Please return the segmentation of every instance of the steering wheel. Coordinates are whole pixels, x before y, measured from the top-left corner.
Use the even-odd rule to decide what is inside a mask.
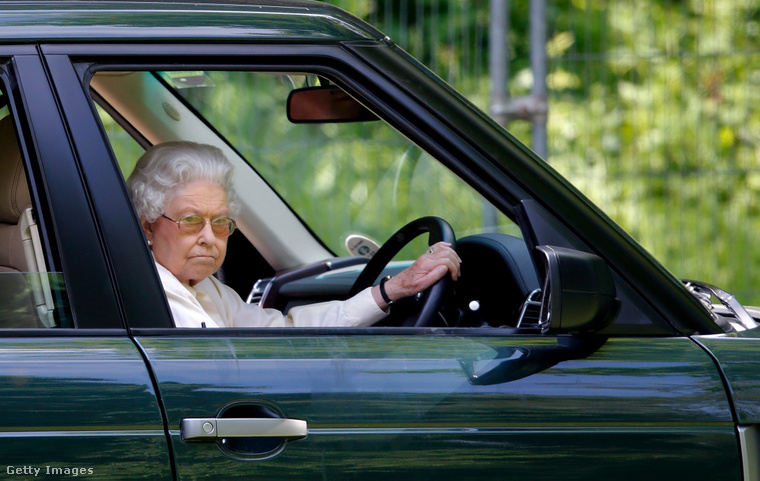
[[[372,285],[397,253],[412,240],[424,233],[429,233],[428,240],[429,247],[440,241],[449,242],[454,249],[456,241],[454,231],[445,219],[429,216],[417,219],[407,224],[390,237],[373,256],[357,278],[350,291],[350,297]],[[447,274],[421,294],[421,305],[414,327],[423,327],[431,325],[435,315],[441,308],[446,293],[449,289],[452,281],[450,275]]]

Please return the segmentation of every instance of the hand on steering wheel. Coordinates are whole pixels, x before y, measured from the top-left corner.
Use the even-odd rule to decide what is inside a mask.
[[[431,247],[432,255],[430,250],[418,258],[414,264],[397,275],[392,282],[385,284],[390,290],[389,294],[392,299],[413,295],[423,291],[420,301],[421,305],[414,326],[420,327],[431,325],[443,303],[444,297],[449,288],[451,281],[459,275],[459,258],[453,250],[456,242],[453,230],[445,220],[435,217],[424,217],[409,223],[393,235],[377,252],[370,260],[355,282],[350,292],[351,296],[372,285],[397,253],[412,240],[425,232],[429,233],[428,243]],[[452,275],[445,275],[448,270]]]
[[[426,290],[446,275],[450,276],[453,280],[457,280],[459,276],[459,265],[461,261],[449,243],[441,241],[429,247],[428,251],[415,260],[411,266],[399,273],[390,280],[384,284],[384,289],[388,297],[393,300],[397,300],[415,295]]]

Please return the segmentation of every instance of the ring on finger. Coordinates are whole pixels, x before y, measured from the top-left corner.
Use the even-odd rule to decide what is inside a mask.
[[[428,250],[428,252],[431,256],[434,255],[434,251],[433,247],[430,247]]]

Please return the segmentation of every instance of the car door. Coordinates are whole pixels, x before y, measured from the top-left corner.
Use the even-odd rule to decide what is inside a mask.
[[[84,184],[39,53],[33,44],[0,47],[0,69],[2,152],[0,163],[3,167],[2,261],[0,297],[0,410],[4,414],[0,436],[4,475],[23,478],[40,477],[63,479],[80,476],[92,479],[172,479],[172,467],[164,423],[153,383],[140,350],[127,334],[100,241],[98,221],[93,218]]]
[[[688,339],[613,339],[583,359],[565,361],[520,379],[478,384],[462,365],[468,361],[495,365],[516,349],[555,349],[559,340],[542,338],[486,337],[470,332],[443,335],[417,330],[400,334],[357,332],[310,333],[306,332],[237,332],[142,334],[138,338],[158,377],[166,408],[178,471],[181,478],[205,477],[287,479],[479,479],[507,474],[516,478],[553,479],[561,472],[564,479],[633,479],[665,477],[700,477],[709,472],[710,479],[741,479],[733,423],[719,379],[709,358]],[[270,418],[306,421],[306,430],[268,434]],[[242,434],[252,438],[241,441],[230,436]],[[211,423],[209,436],[204,436],[204,424]],[[255,436],[264,436],[265,442],[256,442]],[[226,417],[233,427],[221,424]]]
[[[154,271],[134,213],[102,227],[121,296],[126,300],[145,295],[141,310],[127,313],[131,334],[148,362],[160,396],[178,478],[261,479],[477,479],[497,477],[544,479],[634,479],[679,478],[742,479],[733,414],[717,367],[703,349],[673,327],[619,275],[614,276],[621,305],[618,318],[631,321],[637,329],[612,331],[602,336],[554,335],[486,327],[474,328],[175,329],[167,327],[168,309],[147,287],[124,281],[142,272],[151,287],[156,287]],[[319,47],[319,54],[309,58],[302,45],[247,48],[206,47],[240,69],[262,67],[249,62],[252,51],[269,62],[274,54],[285,65],[303,61],[303,66],[351,88],[371,109],[392,120],[399,134],[415,140],[426,152],[466,178],[476,191],[503,184],[511,193],[499,201],[506,204],[522,198],[522,210],[512,207],[527,245],[551,244],[588,249],[550,212],[530,206],[534,200],[519,186],[547,180],[541,177],[513,180],[495,168],[486,170],[469,141],[369,65],[345,56],[341,48]],[[108,145],[96,140],[98,122],[86,92],[97,51],[63,46],[45,49],[52,76],[83,164],[110,188],[92,187],[97,214],[129,210]],[[200,70],[215,65],[212,57],[199,58],[197,46],[139,46],[139,52],[152,51],[151,61],[165,69],[181,59],[176,68]],[[117,49],[134,71],[157,69],[122,45]],[[129,248],[118,233],[141,244],[130,258],[119,257],[118,250]],[[446,137],[460,150],[444,150],[438,143]],[[126,67],[98,60],[115,71]]]

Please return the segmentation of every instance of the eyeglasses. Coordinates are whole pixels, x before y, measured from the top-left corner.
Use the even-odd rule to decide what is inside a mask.
[[[187,234],[194,234],[200,232],[207,222],[206,219],[198,215],[190,215],[184,216],[177,220],[175,220],[163,214],[161,216],[177,224],[180,232]],[[226,237],[232,234],[236,227],[235,221],[227,217],[222,217],[209,221],[214,235],[218,237]]]

